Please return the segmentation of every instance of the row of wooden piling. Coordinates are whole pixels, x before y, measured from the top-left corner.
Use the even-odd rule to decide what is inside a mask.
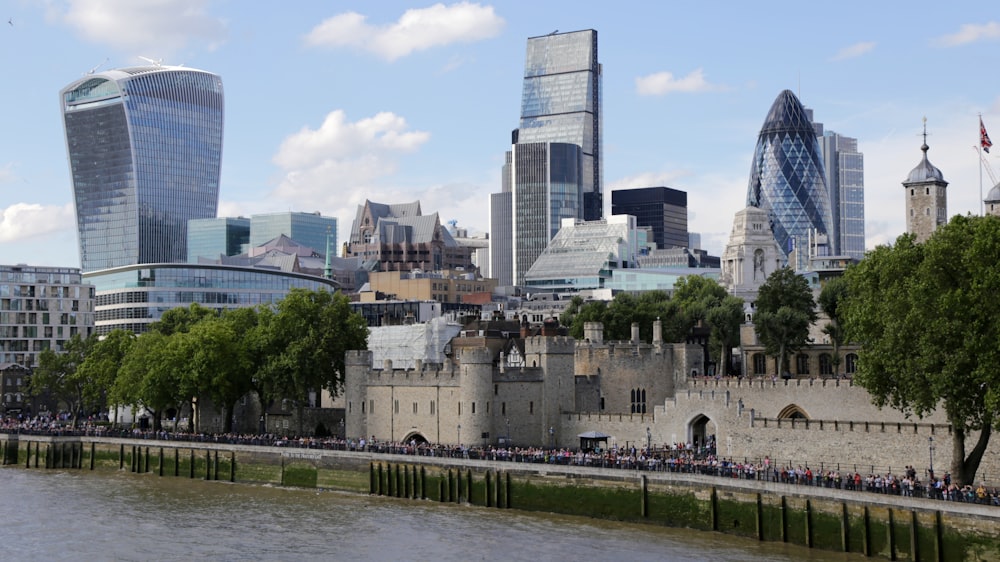
[[[473,472],[470,468],[464,471],[450,468],[439,475],[428,478],[426,467],[400,464],[371,462],[370,467],[370,494],[374,495],[413,499],[428,499],[429,489],[436,486],[438,502],[465,503],[506,509],[511,508],[511,478],[509,473],[489,470],[483,473],[483,492],[480,498],[473,497]]]

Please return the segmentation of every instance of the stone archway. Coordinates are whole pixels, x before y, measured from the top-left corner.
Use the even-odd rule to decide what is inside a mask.
[[[415,446],[424,445],[428,444],[428,440],[418,431],[412,431],[407,434],[402,443],[408,444],[408,445],[412,443]]]
[[[698,414],[688,422],[687,428],[688,442],[697,450],[703,450],[707,447],[715,445],[715,441],[717,428],[715,422],[705,414]]]
[[[810,419],[810,416],[799,406],[795,404],[789,404],[780,411],[777,417],[779,419]]]

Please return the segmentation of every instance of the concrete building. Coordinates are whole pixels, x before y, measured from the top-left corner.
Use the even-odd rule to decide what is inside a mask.
[[[79,269],[71,268],[18,265],[0,265],[0,364],[15,364],[29,369],[37,366],[40,353],[48,348],[59,352],[74,334],[86,339],[95,330],[95,289],[83,280]]]
[[[730,294],[743,299],[751,308],[756,299],[758,290],[772,273],[788,264],[786,256],[779,246],[771,229],[770,218],[767,210],[755,207],[748,207],[736,213],[730,237],[722,257],[720,282]]]
[[[87,272],[137,264],[186,261],[187,230],[189,219],[214,218],[217,212],[223,136],[223,90],[220,76],[191,68],[154,65],[130,67],[90,74],[73,81],[59,93],[74,195],[82,270]]]
[[[359,297],[361,302],[371,302],[379,300],[433,300],[442,303],[461,303],[475,296],[479,296],[488,302],[493,290],[496,286],[496,280],[477,276],[475,272],[448,270],[423,272],[419,271],[394,271],[372,272],[368,275],[368,285],[360,291]]]
[[[411,203],[387,205],[366,200],[365,205],[359,205],[352,227],[349,242],[345,248],[344,257],[359,257],[362,261],[362,267],[370,271],[410,271],[414,270],[431,271],[460,268],[470,271],[474,270],[471,258],[472,248],[459,245],[441,222],[437,213],[422,215],[419,201]]]

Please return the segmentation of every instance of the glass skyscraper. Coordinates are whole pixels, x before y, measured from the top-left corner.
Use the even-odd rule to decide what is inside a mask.
[[[323,216],[318,213],[292,212],[280,212],[254,215],[250,216],[250,245],[254,247],[263,245],[283,234],[300,244],[308,247],[325,256],[327,249],[328,235],[330,251],[336,253],[337,243],[337,218]]]
[[[59,92],[75,200],[82,268],[84,272],[143,263],[181,262],[187,260],[187,220],[217,216],[223,133],[223,88],[220,76],[189,68],[152,65],[111,70],[84,76]]]
[[[205,219],[193,219],[188,222],[188,263],[198,263],[200,257],[214,260],[222,256],[234,256],[243,253],[250,240],[251,219],[242,217],[221,217]]]
[[[808,242],[810,235],[817,233],[832,236],[834,232],[830,198],[824,177],[824,163],[818,140],[809,115],[795,95],[788,89],[780,94],[772,105],[758,137],[748,185],[747,206],[768,209],[776,240],[786,255],[795,250],[796,261],[792,265],[795,270],[804,270],[808,261]]]
[[[513,218],[513,278],[516,285],[523,284],[524,276],[560,229],[562,219],[577,219],[581,193],[582,154],[578,145],[563,143],[520,143],[513,146],[511,174],[514,180],[511,200],[513,208],[518,210],[527,209],[531,212],[515,212]]]
[[[652,187],[616,190],[612,192],[612,215],[631,215],[636,217],[637,225],[643,227],[650,227],[657,249],[689,247],[687,200],[687,192],[661,186]]]
[[[858,151],[857,139],[846,137],[831,131],[825,131],[819,139],[825,165],[825,180],[829,189],[833,229],[831,237],[837,245],[834,252],[838,255],[847,256],[860,260],[864,257],[865,247],[864,204],[864,163],[863,154]]]
[[[601,69],[598,59],[597,30],[584,30],[566,33],[556,33],[528,39],[522,97],[520,125],[514,143],[556,142],[576,144],[582,148],[582,174],[583,194],[581,219],[596,220],[603,217],[603,202],[601,112]]]

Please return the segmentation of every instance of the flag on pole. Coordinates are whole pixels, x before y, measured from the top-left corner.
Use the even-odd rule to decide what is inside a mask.
[[[984,125],[980,117],[980,127],[981,147],[985,152],[989,153],[989,148],[993,145],[988,135]]]

